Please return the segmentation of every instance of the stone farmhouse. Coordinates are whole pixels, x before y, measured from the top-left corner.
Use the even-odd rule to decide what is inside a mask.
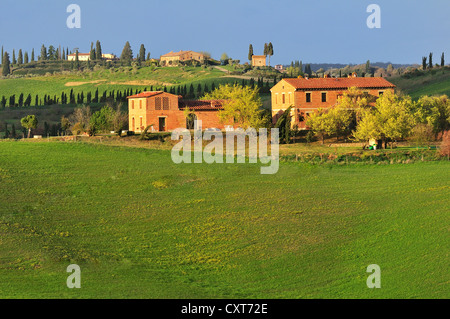
[[[292,126],[297,125],[299,129],[307,129],[305,122],[309,114],[320,108],[327,108],[333,106],[337,103],[339,97],[347,90],[352,87],[356,87],[365,93],[378,97],[388,90],[394,91],[395,85],[381,77],[369,78],[368,77],[360,78],[355,75],[347,78],[284,78],[271,89],[272,117],[275,124],[279,117],[289,106],[294,106],[291,110],[292,122]]]
[[[253,55],[252,58],[252,66],[255,67],[259,67],[266,66],[266,56],[264,55]]]
[[[138,133],[142,132],[147,126],[152,125],[149,131],[161,131],[159,132],[170,131],[179,128],[195,129],[194,124],[194,120],[201,120],[203,129],[209,128],[226,129],[227,123],[221,123],[217,112],[223,109],[223,101],[217,100],[210,100],[206,101],[200,100],[184,100],[181,96],[159,91],[145,92],[128,97],[129,119],[129,130]]]
[[[163,66],[176,66],[180,61],[184,62],[185,61],[189,61],[194,60],[199,62],[203,62],[205,60],[205,56],[204,54],[192,51],[180,51],[178,52],[170,52],[160,57],[160,65]]]
[[[78,60],[81,61],[86,61],[90,60],[90,53],[78,53]],[[110,61],[117,59],[117,58],[115,55],[111,54],[102,54],[102,58],[105,60]],[[71,54],[67,55],[67,60],[70,61],[76,61],[76,53]]]

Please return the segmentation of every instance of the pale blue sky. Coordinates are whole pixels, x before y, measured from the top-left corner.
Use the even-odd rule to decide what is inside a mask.
[[[217,59],[224,51],[231,57],[246,62],[249,44],[253,43],[255,54],[262,54],[264,42],[273,42],[275,54],[272,58],[272,64],[287,64],[294,60],[313,63],[323,62],[342,63],[363,63],[369,59],[373,62],[421,63],[421,57],[434,51],[435,62],[439,62],[441,53],[445,52],[450,62],[450,0],[304,0],[280,0],[276,1],[258,0],[193,0],[189,1],[167,0],[131,0],[127,1],[107,0],[1,0],[0,43],[9,53],[14,48],[29,51],[34,47],[38,55],[42,44],[69,47],[79,47],[81,52],[89,52],[90,43],[100,39],[104,53],[120,54],[126,41],[130,41],[135,54],[138,50],[143,42],[153,58],[170,51],[186,50],[208,51]],[[71,2],[81,6],[81,29],[68,29],[66,25],[66,8]],[[381,29],[369,29],[366,24],[367,17],[366,8],[371,2],[381,6]]]

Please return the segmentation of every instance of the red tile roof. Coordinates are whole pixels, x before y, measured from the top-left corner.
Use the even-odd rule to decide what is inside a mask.
[[[163,91],[151,91],[149,92],[144,92],[134,95],[126,97],[128,98],[146,98],[158,95],[164,93]]]
[[[352,77],[350,78],[312,78],[308,79],[302,78],[289,78],[283,79],[288,83],[295,87],[297,89],[347,89],[351,87],[366,88],[395,88],[396,86],[383,78],[379,77],[375,77],[371,78],[367,77]]]
[[[184,109],[187,107],[192,110],[222,110],[223,108],[223,100],[183,100],[179,102],[179,107],[180,109]]]

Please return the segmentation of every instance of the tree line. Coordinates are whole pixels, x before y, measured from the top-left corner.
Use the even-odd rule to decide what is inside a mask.
[[[349,88],[333,107],[318,110],[306,118],[306,125],[311,128],[313,133],[324,142],[325,137],[336,136],[337,140],[341,136],[350,136],[353,140],[366,142],[371,139],[376,140],[378,146],[386,148],[388,144],[392,145],[396,142],[411,137],[422,142],[429,142],[436,139],[446,131],[450,129],[450,100],[447,96],[433,97],[423,96],[416,102],[412,101],[411,97],[399,95],[389,91],[376,98],[355,88]]]
[[[98,88],[93,92],[90,91],[86,92],[82,91],[75,94],[72,88],[69,93],[63,91],[60,96],[54,95],[49,95],[45,94],[41,97],[37,94],[33,96],[30,94],[26,95],[22,93],[17,96],[14,94],[8,97],[3,96],[0,100],[0,108],[11,107],[21,107],[57,105],[94,104],[109,102],[124,103],[127,101],[126,97],[136,94],[147,91],[147,87],[142,90],[129,88],[122,90],[106,90],[100,93]],[[199,83],[196,85],[192,84],[188,85],[171,86],[169,87],[165,86],[161,87],[153,86],[149,86],[149,91],[158,90],[181,96],[187,99],[201,98],[204,94],[212,92],[216,89],[216,85],[213,81],[211,85]],[[252,88],[258,87],[262,93],[270,93],[271,86],[276,84],[277,79],[274,79],[273,82],[264,81],[261,77],[256,80],[252,79],[249,80],[243,79],[241,83],[242,86],[249,86]]]
[[[430,52],[428,58],[428,60],[426,56],[422,57],[422,70],[431,69],[434,67],[433,64],[433,54],[434,53]],[[440,66],[440,67],[444,67],[445,65],[445,56],[443,51],[441,55]],[[436,66],[439,66],[439,65],[436,64]]]

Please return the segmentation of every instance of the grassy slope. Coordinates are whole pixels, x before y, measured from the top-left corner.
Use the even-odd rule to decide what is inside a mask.
[[[204,69],[200,67],[170,68],[159,68],[143,67],[133,73],[132,68],[123,68],[110,69],[106,69],[89,72],[84,72],[60,75],[42,76],[30,78],[8,79],[4,79],[0,80],[0,97],[4,95],[7,99],[10,95],[15,94],[17,99],[21,92],[26,96],[31,93],[34,105],[34,96],[38,93],[42,100],[44,94],[60,97],[62,91],[69,93],[72,88],[75,93],[84,92],[85,94],[90,91],[94,93],[98,87],[100,94],[104,91],[118,90],[122,90],[130,88],[137,89],[152,88],[174,85],[186,85],[202,83],[206,83],[210,86],[213,80],[216,84],[226,81],[233,81],[234,79],[225,78],[220,79],[226,74],[216,68],[208,69]]]
[[[396,85],[403,92],[409,95],[414,99],[418,99],[421,95],[441,95],[445,94],[450,96],[450,67],[445,69],[437,69],[430,71],[428,71],[423,75],[410,78],[396,77],[388,78],[389,81]]]
[[[0,142],[0,297],[42,297],[197,298],[236,297],[296,298],[300,297],[411,298],[417,297],[448,298],[448,207],[450,171],[448,162],[423,163],[408,165],[325,167],[289,164],[282,164],[277,175],[265,176],[259,174],[259,165],[191,164],[176,165],[171,162],[170,151],[135,149],[71,143]],[[82,290],[66,289],[66,266],[77,262],[82,268]],[[366,287],[366,267],[373,263],[380,264],[382,272],[382,289],[373,290]]]
[[[41,101],[45,94],[60,97],[62,91],[69,93],[72,88],[76,94],[84,91],[84,97],[90,91],[94,97],[94,92],[98,87],[100,95],[105,91],[131,89],[149,90],[152,85],[154,90],[161,89],[159,85],[185,85],[189,88],[191,82],[196,90],[198,85],[207,85],[210,89],[213,82],[217,86],[224,83],[228,83],[242,80],[224,77],[225,73],[214,68],[210,70],[199,67],[171,68],[159,68],[143,67],[134,74],[130,68],[115,69],[113,73],[109,70],[101,70],[77,74],[57,75],[15,79],[6,79],[0,80],[0,99],[3,95],[8,99],[10,95],[16,94],[16,104],[20,93],[24,93],[26,99],[27,94],[32,94],[32,106],[30,107],[0,109],[0,126],[3,131],[3,123],[15,124],[16,129],[20,129],[20,119],[27,115],[35,114],[39,121],[39,127],[43,128],[44,122],[51,124],[59,123],[62,115],[67,116],[72,113],[75,106],[69,105],[44,106],[34,107],[35,95],[39,94]],[[99,105],[90,106],[94,110],[98,110]],[[83,85],[75,85],[79,82]],[[68,82],[72,85],[67,86]]]

